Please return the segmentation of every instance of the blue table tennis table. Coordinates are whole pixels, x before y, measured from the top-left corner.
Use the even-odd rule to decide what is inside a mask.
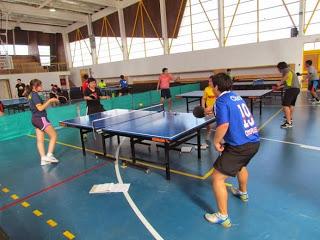
[[[83,134],[94,131],[101,136],[103,147],[103,155],[106,156],[106,139],[117,136],[119,141],[119,137],[121,136],[130,138],[130,142],[133,165],[137,165],[136,161],[135,144],[151,145],[144,141],[156,142],[158,147],[164,148],[165,152],[165,157],[164,162],[160,163],[143,160],[138,160],[141,161],[161,165],[166,167],[166,178],[170,180],[170,161],[169,154],[170,150],[178,150],[178,146],[182,144],[191,144],[187,142],[193,138],[197,138],[197,144],[193,144],[198,146],[198,159],[201,159],[201,129],[206,126],[215,122],[215,117],[209,117],[198,119],[194,117],[192,113],[177,113],[164,111],[163,105],[160,110],[132,110],[116,109],[60,122],[60,126],[78,128],[80,132],[83,154],[86,154]]]
[[[275,86],[278,82],[279,84],[280,80],[268,80],[258,79],[256,80],[251,80],[239,81],[235,81],[233,84],[233,89],[236,90],[240,90],[244,88],[247,89],[272,89],[272,86]]]
[[[268,95],[273,91],[270,89],[266,90],[238,90],[232,91],[243,98],[251,100],[250,101],[250,109],[252,114],[253,112],[254,100],[259,100],[260,104],[259,106],[260,108],[260,116],[262,113],[262,99],[266,96]],[[191,91],[193,92],[188,92],[183,94],[177,95],[175,96],[178,98],[186,98],[187,112],[189,112],[189,104],[193,102],[198,102],[198,100],[201,106],[201,100],[203,96],[203,91]]]
[[[0,100],[4,106],[4,109],[8,111],[9,115],[10,113],[10,111],[13,110],[14,114],[17,111],[23,111],[27,108],[29,107],[29,103],[27,98],[18,98],[16,99],[8,99]]]

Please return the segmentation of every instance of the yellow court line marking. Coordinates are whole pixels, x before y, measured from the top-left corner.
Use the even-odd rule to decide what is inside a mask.
[[[203,180],[204,180],[211,176],[214,170],[214,168],[212,168],[203,176]]]
[[[39,210],[34,210],[33,213],[35,216],[39,217],[43,215],[43,213]]]
[[[206,179],[203,177],[207,175],[201,176],[192,174],[177,170],[171,169],[170,172],[175,174],[184,176],[192,178],[201,180]],[[142,165],[154,168],[155,169],[161,170],[165,171],[165,168],[149,163],[142,162],[138,160],[136,162]],[[58,141],[56,144],[57,144],[75,149],[83,151],[82,150],[82,148],[74,145],[61,142]],[[103,153],[99,151],[88,149],[85,150],[88,152],[94,153],[102,155]],[[121,160],[129,161],[127,162],[132,162],[132,159],[127,158],[123,157],[118,158]],[[106,157],[113,158],[114,158],[114,156],[109,154],[107,154]],[[33,138],[36,138],[36,136],[34,135],[26,135]],[[48,141],[47,139],[44,140]]]
[[[51,227],[53,228],[57,226],[58,224],[58,223],[51,219],[49,219],[46,223]]]
[[[14,194],[10,196],[13,200],[15,200],[19,199],[19,196],[15,194]]]
[[[267,121],[260,126],[258,130],[260,131],[270,123],[281,111],[282,113],[282,109],[279,109],[276,113],[271,116]]]
[[[75,235],[73,234],[69,231],[64,231],[63,234],[67,239],[71,240],[75,238]]]
[[[2,192],[6,193],[10,192],[10,189],[6,188],[2,188]]]
[[[26,202],[22,202],[21,205],[26,208],[30,207],[30,204],[29,203],[25,201]]]

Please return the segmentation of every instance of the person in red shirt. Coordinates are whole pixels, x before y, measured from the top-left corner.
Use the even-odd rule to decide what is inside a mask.
[[[89,82],[88,79],[89,78],[87,74],[84,74],[83,77],[84,80],[82,84],[82,90],[83,94],[88,87]]]
[[[162,73],[159,77],[158,85],[157,86],[157,90],[161,90],[161,98],[160,103],[163,104],[166,98],[168,101],[168,110],[171,111],[172,105],[171,95],[170,88],[170,82],[175,80],[174,79],[173,76],[168,72],[168,68],[164,68],[162,69]],[[176,81],[178,79],[177,77]]]

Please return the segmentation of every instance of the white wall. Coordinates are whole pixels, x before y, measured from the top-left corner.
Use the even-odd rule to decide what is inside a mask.
[[[73,82],[78,85],[80,84],[80,69],[91,68],[94,78],[114,78],[122,74],[130,77],[130,83],[134,80],[139,80],[139,75],[149,75],[160,74],[162,67],[168,67],[170,72],[177,73],[189,72],[206,71],[214,69],[250,67],[256,66],[275,65],[280,61],[284,61],[296,64],[296,70],[300,71],[299,66],[302,67],[303,53],[303,47],[305,42],[313,42],[320,39],[320,35],[308,36],[286,39],[257,43],[233,46],[222,48],[175,54],[126,61],[109,63],[71,69],[71,73]],[[267,73],[276,73],[276,69],[266,69]],[[157,76],[150,76],[149,80],[154,78]],[[140,77],[142,80],[147,77]],[[253,75],[253,72],[248,73]]]
[[[70,75],[70,72],[46,72],[44,73],[30,73],[16,74],[0,75],[0,79],[9,79],[12,96],[13,98],[17,97],[17,92],[15,87],[16,83],[16,80],[20,78],[24,84],[29,84],[30,80],[34,79],[38,79],[42,81],[44,90],[48,90],[51,89],[51,84],[56,84],[60,87],[60,76],[63,75],[67,76]]]

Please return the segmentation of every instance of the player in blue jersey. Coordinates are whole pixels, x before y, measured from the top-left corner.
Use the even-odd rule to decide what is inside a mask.
[[[220,73],[210,77],[212,81],[214,93],[217,98],[215,105],[215,110],[217,127],[213,142],[216,149],[220,154],[214,164],[214,169],[212,176],[212,181],[213,191],[216,199],[217,207],[217,212],[210,214],[205,214],[205,219],[212,223],[219,224],[225,227],[231,227],[231,222],[228,216],[227,202],[228,194],[225,182],[228,177],[238,177],[239,188],[230,187],[232,194],[245,202],[248,201],[247,185],[248,177],[248,171],[246,167],[250,161],[259,150],[260,140],[258,130],[253,117],[244,100],[238,95],[231,91],[232,85],[232,80],[226,73]]]

